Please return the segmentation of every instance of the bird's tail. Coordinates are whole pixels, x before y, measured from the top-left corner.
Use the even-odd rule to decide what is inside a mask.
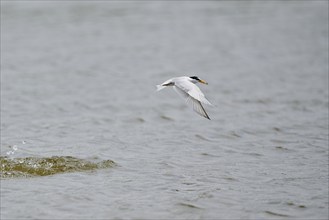
[[[159,91],[165,88],[165,86],[160,85],[156,85],[157,90],[155,91]]]

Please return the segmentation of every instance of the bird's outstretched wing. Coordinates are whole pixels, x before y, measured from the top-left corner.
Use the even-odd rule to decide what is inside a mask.
[[[198,86],[191,82],[184,80],[176,80],[175,82],[175,86],[180,89],[186,93],[190,96],[204,104],[211,105],[212,105],[205,97],[205,96],[201,90],[200,90]]]
[[[179,94],[185,99],[187,103],[192,105],[194,111],[200,115],[210,120],[209,116],[208,115],[202,105],[200,101],[191,96],[190,94],[179,87],[175,85],[174,87],[173,87],[175,91]],[[211,103],[207,100],[209,103],[209,104]]]

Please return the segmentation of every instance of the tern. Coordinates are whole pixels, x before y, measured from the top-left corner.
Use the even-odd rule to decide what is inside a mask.
[[[157,91],[159,91],[169,86],[172,86],[175,91],[185,99],[187,104],[192,104],[193,108],[194,111],[200,115],[210,120],[210,119],[204,108],[202,104],[212,105],[205,97],[205,96],[199,88],[199,87],[195,85],[195,84],[199,82],[204,84],[208,84],[207,82],[203,80],[196,76],[181,76],[183,77],[178,77],[172,78],[166,81],[160,85],[157,85]]]

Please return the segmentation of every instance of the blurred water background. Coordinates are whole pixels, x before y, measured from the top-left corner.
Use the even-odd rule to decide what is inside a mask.
[[[1,156],[2,160],[1,199],[1,219],[190,219],[328,219],[328,1],[122,1],[1,1]],[[117,166],[101,169],[96,169],[29,178],[5,176],[13,170],[4,170],[4,162],[23,163],[35,168],[52,157],[67,158],[78,158],[86,162],[113,160]],[[212,121],[207,120],[194,113],[171,89],[155,93],[155,85],[174,76],[195,75],[209,82],[208,86],[200,85],[201,89],[216,107],[206,109]],[[38,160],[38,164],[31,163],[31,158]]]

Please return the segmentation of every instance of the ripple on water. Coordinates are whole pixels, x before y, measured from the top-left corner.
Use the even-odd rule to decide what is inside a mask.
[[[44,176],[57,174],[62,173],[88,171],[98,169],[110,168],[116,165],[112,160],[105,160],[98,162],[94,162],[69,156],[57,156],[42,158],[35,157],[17,158],[12,158],[0,156],[0,177],[3,178],[28,177]]]
[[[163,115],[161,115],[160,118],[164,120],[170,121],[174,121],[174,119],[170,117]]]
[[[282,217],[291,217],[288,215],[279,213],[271,211],[265,211],[265,213],[266,213],[273,216]]]
[[[189,208],[198,209],[204,209],[200,207],[193,204],[181,202],[179,203],[178,204],[178,205]]]

